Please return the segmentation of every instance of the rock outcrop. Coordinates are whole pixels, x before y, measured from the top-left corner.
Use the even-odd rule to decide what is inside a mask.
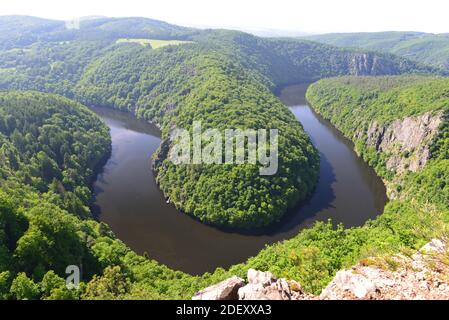
[[[378,56],[373,54],[360,53],[362,54],[357,54],[353,55],[349,62],[349,66],[350,74],[358,76],[371,75],[375,75],[384,73],[384,70],[382,70],[382,64],[378,60]]]
[[[402,172],[409,170],[415,172],[424,167],[430,157],[430,152],[429,147],[433,139],[438,132],[438,129],[443,120],[443,113],[433,114],[429,112],[422,115],[414,117],[407,117],[402,119],[396,120],[387,126],[380,125],[376,122],[371,123],[367,131],[367,139],[366,143],[371,146],[374,146],[377,151],[382,152],[388,155],[388,159],[386,163],[387,169]]]
[[[418,252],[410,256],[398,255],[385,258],[374,258],[366,259],[350,269],[338,271],[334,278],[318,297],[306,293],[296,281],[275,278],[270,272],[263,272],[252,269],[248,270],[248,282],[245,286],[243,279],[233,277],[218,284],[204,289],[195,295],[193,299],[229,299],[252,300],[333,300],[374,299],[378,300],[391,299],[423,299],[427,300],[440,299],[449,299],[449,251],[447,240],[439,240],[435,239],[428,243]]]
[[[191,300],[238,300],[238,293],[239,289],[245,285],[244,280],[236,276],[234,276],[217,284],[206,288],[200,291],[193,296]]]
[[[441,299],[449,299],[449,271],[447,241],[433,240],[417,253],[409,257],[398,255],[389,258],[388,263],[379,258],[371,260],[369,264],[378,264],[378,266],[372,266],[362,262],[349,270],[339,271],[334,279],[321,293],[320,299],[374,299],[378,300],[391,299],[411,300],[422,299],[428,300]],[[389,267],[384,265],[389,264]]]
[[[292,280],[288,281],[284,278],[276,279],[271,272],[263,272],[252,269],[248,269],[248,282],[245,286],[244,280],[235,276],[221,282],[217,284],[204,289],[194,295],[193,300],[279,300],[304,300],[313,299],[313,296],[305,293],[298,282]]]
[[[288,281],[283,278],[277,280],[270,272],[263,272],[252,269],[248,269],[248,284],[238,290],[238,294],[239,300],[302,300],[306,298],[306,295],[297,281]]]
[[[368,76],[383,75],[388,74],[390,75],[403,73],[400,66],[396,65],[390,60],[383,56],[372,52],[370,53],[354,52],[346,56],[346,61],[348,68],[348,74],[358,76]]]

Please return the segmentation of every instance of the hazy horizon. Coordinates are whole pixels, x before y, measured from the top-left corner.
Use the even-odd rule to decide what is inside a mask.
[[[308,34],[362,32],[411,31],[435,33],[449,33],[449,27],[445,19],[449,8],[449,4],[439,0],[428,0],[424,6],[418,1],[400,1],[379,0],[374,3],[370,1],[344,0],[338,1],[321,0],[309,1],[277,0],[241,1],[237,0],[219,1],[193,0],[188,2],[180,0],[148,1],[128,0],[125,8],[120,0],[107,0],[82,0],[65,2],[52,0],[33,1],[29,0],[3,0],[0,6],[0,15],[26,15],[50,19],[65,20],[88,16],[125,17],[143,17],[162,21],[183,26],[202,28],[222,28],[249,31],[253,30],[280,31],[289,33]]]

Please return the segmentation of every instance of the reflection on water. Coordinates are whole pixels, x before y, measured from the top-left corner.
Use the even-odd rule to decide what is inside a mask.
[[[350,226],[360,225],[381,212],[386,201],[385,189],[381,181],[369,167],[355,155],[349,142],[328,123],[315,114],[304,102],[304,86],[295,86],[283,90],[280,97],[288,105],[294,105],[291,110],[302,124],[320,153],[321,158],[320,177],[315,191],[310,199],[291,210],[281,222],[266,229],[244,233],[225,231],[203,224],[178,211],[166,202],[155,182],[151,168],[151,156],[160,145],[159,131],[155,126],[135,119],[132,115],[102,108],[91,108],[110,126],[113,146],[111,157],[98,177],[94,187],[96,198],[96,205],[100,213],[100,219],[110,225],[112,229],[121,240],[138,253],[147,252],[150,257],[172,268],[195,274],[212,271],[218,266],[225,267],[244,261],[258,252],[267,244],[290,238],[297,234],[300,229],[310,225],[315,221],[324,221],[330,218],[335,222]]]

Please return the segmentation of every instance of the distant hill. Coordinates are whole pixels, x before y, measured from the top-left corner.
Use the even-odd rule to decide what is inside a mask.
[[[449,34],[434,34],[418,32],[379,32],[375,33],[341,33],[318,35],[303,37],[309,40],[321,42],[327,44],[344,47],[355,47],[383,51],[403,56],[425,64],[430,64],[447,69],[449,69]]]
[[[162,190],[173,205],[203,221],[214,224],[247,228],[266,225],[280,219],[287,209],[306,197],[314,185],[316,170],[315,152],[306,139],[296,141],[301,132],[296,120],[273,95],[272,91],[289,84],[314,81],[326,77],[348,75],[392,75],[414,73],[432,73],[440,71],[389,53],[380,53],[359,49],[344,49],[311,41],[288,38],[261,38],[240,31],[191,29],[145,18],[103,18],[80,20],[79,29],[67,29],[64,22],[24,17],[2,17],[0,21],[1,28],[11,21],[23,32],[9,42],[0,42],[0,90],[35,90],[63,95],[89,105],[107,106],[134,112],[138,117],[159,124],[166,134],[172,122],[186,129],[196,116],[205,119],[209,125],[216,128],[231,123],[238,127],[251,127],[258,123],[282,129],[284,134],[279,153],[281,161],[280,172],[289,172],[288,179],[272,178],[269,183],[260,179],[258,171],[250,168],[232,175],[230,170],[241,170],[220,166],[202,169],[200,184],[196,172],[181,171],[168,160],[165,146],[158,152],[157,180]],[[256,189],[244,188],[241,181],[243,176],[254,185]],[[299,161],[289,163],[292,153],[305,156]],[[226,194],[212,201],[209,197],[212,189],[217,194]],[[19,43],[20,38],[25,38],[30,45]]]
[[[26,16],[0,16],[0,49],[21,48],[32,44],[39,41],[59,41],[95,39],[142,38],[165,39],[177,39],[181,40],[197,32],[196,29],[189,28],[173,25],[162,21],[139,17],[121,18],[95,17],[85,17],[79,19],[79,29],[72,27],[68,27],[65,21],[52,20]]]
[[[108,131],[104,123],[79,103],[66,100],[71,98],[88,105],[116,108],[134,113],[137,117],[160,125],[162,141],[152,160],[156,181],[165,197],[180,211],[208,224],[237,228],[257,228],[279,221],[293,206],[306,200],[315,187],[320,163],[319,155],[300,123],[272,92],[284,85],[338,76],[337,80],[322,80],[312,87],[309,101],[319,110],[332,113],[331,121],[344,132],[363,132],[356,137],[367,135],[361,119],[399,121],[420,111],[447,111],[449,79],[440,77],[418,77],[414,74],[441,73],[437,69],[393,54],[363,49],[343,48],[311,41],[288,38],[261,38],[239,31],[190,29],[144,18],[109,18],[81,19],[68,30],[65,22],[28,17],[0,17],[0,92],[0,107],[0,299],[187,299],[201,289],[235,274],[241,277],[250,267],[274,271],[276,275],[299,280],[306,290],[316,293],[332,279],[336,271],[371,253],[407,252],[433,237],[447,231],[448,201],[448,124],[431,147],[433,165],[414,176],[407,176],[408,186],[395,185],[396,198],[388,203],[382,216],[362,227],[348,229],[323,222],[302,231],[290,240],[268,247],[246,263],[194,277],[133,253],[104,223],[97,223],[89,209],[93,199],[88,187],[99,162],[111,150]],[[175,141],[170,134],[177,127],[193,132],[195,121],[201,121],[204,129],[214,129],[221,133],[227,129],[277,128],[276,171],[273,175],[260,175],[261,166],[253,164],[223,165],[217,161],[191,165],[171,162]],[[66,266],[73,263],[84,267],[80,290],[66,290]],[[388,177],[382,162],[391,155],[374,150],[363,155],[378,172]],[[429,154],[395,148],[401,157],[410,161]],[[409,87],[388,92],[388,86],[406,82]],[[404,77],[342,77],[343,75],[364,76],[394,75],[409,74]],[[405,137],[414,131],[409,124],[399,136]],[[371,130],[394,142],[384,130]]]
[[[37,41],[40,34],[47,33],[51,33],[64,28],[65,27],[65,23],[61,21],[42,19],[42,18],[23,16],[0,16],[0,48],[2,49],[6,48],[21,47],[29,45]]]

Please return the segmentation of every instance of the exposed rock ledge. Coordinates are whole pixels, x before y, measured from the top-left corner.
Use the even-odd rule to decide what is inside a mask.
[[[374,146],[377,151],[382,152],[388,155],[388,159],[386,163],[387,169],[402,172],[409,170],[415,172],[424,167],[430,157],[430,152],[429,147],[433,139],[438,132],[439,127],[443,120],[443,113],[432,114],[430,111],[422,115],[395,120],[387,126],[380,125],[374,121],[368,128],[366,133],[367,137],[366,144]],[[359,137],[363,133],[359,132]]]
[[[202,290],[194,295],[193,300],[279,300],[302,300],[314,298],[313,296],[305,293],[302,289],[299,283],[293,280],[288,281],[283,278],[278,280],[269,272],[263,272],[252,269],[248,269],[248,284],[242,279],[235,276]]]
[[[313,296],[304,292],[300,284],[293,280],[277,279],[269,272],[263,272],[252,269],[248,270],[248,281],[247,285],[242,278],[233,277],[199,292],[192,298],[197,300],[204,299],[217,299],[264,300],[293,300],[366,299],[449,299],[449,253],[447,240],[433,240],[412,256],[397,255],[387,258],[377,258],[367,259],[350,269],[339,271],[331,282],[322,292],[319,296]]]

